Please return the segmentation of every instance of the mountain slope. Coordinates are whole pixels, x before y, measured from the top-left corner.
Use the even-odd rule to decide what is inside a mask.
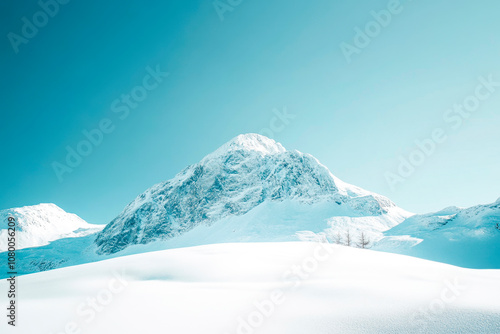
[[[397,224],[410,215],[385,197],[345,183],[337,178],[313,156],[296,151],[288,151],[280,144],[266,137],[255,134],[239,135],[197,163],[188,167],[171,180],[156,185],[147,190],[126,207],[97,237],[96,242],[99,254],[112,254],[123,250],[129,246],[176,238],[200,226],[207,227],[226,219],[242,217],[258,207],[278,203],[290,201],[291,205],[309,205],[312,211],[316,207],[323,207],[327,211],[318,223],[325,229],[329,227],[326,220],[333,216],[362,217],[380,217],[377,232],[385,230]],[[306,224],[296,224],[296,231],[291,231],[283,223],[283,216],[277,215],[266,221],[266,225],[275,225],[273,236],[287,240],[300,230],[311,228]],[[264,232],[272,226],[263,226],[261,237],[266,241],[271,237]],[[256,216],[255,226],[260,226]],[[228,239],[238,242],[241,238]],[[254,236],[258,236],[260,231],[255,231]],[[284,230],[280,231],[279,226],[284,226]],[[258,237],[252,240],[258,241]]]
[[[13,216],[17,222],[16,233],[17,249],[41,246],[49,244],[49,242],[63,238],[67,238],[82,237],[100,231],[103,226],[90,224],[74,214],[68,213],[63,210],[54,204],[39,204],[39,205],[20,207],[0,211],[0,221],[6,222],[9,216]],[[0,252],[7,251],[7,224],[0,225]]]
[[[491,204],[479,205],[465,209],[452,207],[433,213],[413,216],[384,233],[384,237],[375,245],[375,249],[391,252],[410,255],[431,260],[438,261],[471,268],[500,268],[500,199]]]

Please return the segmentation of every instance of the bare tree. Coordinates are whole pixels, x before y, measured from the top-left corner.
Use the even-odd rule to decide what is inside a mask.
[[[349,228],[346,233],[345,244],[347,246],[351,246],[352,242],[350,231]]]
[[[338,231],[334,236],[334,243],[338,244],[342,244],[343,242],[342,237],[340,231]]]
[[[366,236],[364,232],[362,232],[359,238],[359,240],[357,244],[358,247],[361,248],[366,249],[364,248],[369,248],[370,242],[370,241],[367,236]]]

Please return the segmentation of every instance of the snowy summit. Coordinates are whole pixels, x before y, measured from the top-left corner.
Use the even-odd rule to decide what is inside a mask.
[[[229,152],[242,150],[243,151],[252,151],[257,152],[263,155],[269,155],[273,154],[282,153],[287,150],[279,143],[267,137],[254,133],[245,134],[239,135],[223,145],[218,149],[214,152],[205,158],[212,158],[218,155],[223,155]]]

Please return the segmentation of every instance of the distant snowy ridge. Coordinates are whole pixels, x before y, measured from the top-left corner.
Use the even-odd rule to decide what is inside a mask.
[[[202,159],[199,163],[189,166],[171,180],[156,185],[147,190],[127,206],[97,237],[96,243],[101,254],[110,254],[118,252],[132,245],[145,244],[155,241],[175,238],[199,226],[210,226],[223,219],[243,216],[264,203],[288,201],[314,206],[325,202],[329,204],[333,216],[344,215],[348,217],[381,217],[385,215],[390,217],[382,219],[382,231],[395,225],[411,214],[397,207],[392,201],[385,197],[346,183],[337,178],[313,156],[296,151],[288,151],[280,144],[269,138],[256,134],[245,134],[236,137]],[[277,215],[275,223],[281,223]],[[302,230],[308,226],[299,226]],[[328,224],[324,221],[325,229]]]
[[[0,221],[4,222],[0,228],[0,252],[7,251],[7,219],[11,216],[15,218],[17,223],[16,230],[16,248],[21,249],[31,247],[36,247],[46,245],[50,242],[58,239],[79,237],[95,233],[101,230],[104,227],[100,225],[93,225],[88,223],[76,215],[66,212],[54,204],[41,204],[37,205],[8,209],[0,211]]]
[[[385,232],[384,237],[379,240],[374,249],[415,256],[427,259],[473,268],[500,268],[500,198],[496,202],[484,205],[479,205],[468,208],[449,207],[434,213],[417,215],[412,216],[400,224]]]

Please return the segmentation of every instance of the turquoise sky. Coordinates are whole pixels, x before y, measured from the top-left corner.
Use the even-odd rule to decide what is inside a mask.
[[[166,180],[240,133],[254,132],[269,134],[288,148],[313,154],[342,180],[388,196],[407,210],[424,213],[451,205],[466,206],[495,201],[500,195],[500,87],[490,94],[461,122],[442,119],[449,109],[474,95],[481,76],[500,80],[500,4],[497,0],[469,1],[401,1],[399,5],[385,1],[302,1],[224,0],[217,3],[219,14],[211,1],[126,1],[114,4],[98,1],[68,1],[57,8],[48,0],[51,16],[38,13],[42,9],[37,1],[7,1],[0,3],[1,48],[0,209],[50,201],[92,223],[108,223],[130,200],[153,184]],[[397,173],[400,155],[408,159],[416,150],[415,140],[430,139],[435,128],[441,128],[446,138],[404,181],[391,188],[386,179],[387,172]],[[84,133],[100,126],[109,133],[94,138],[98,146],[84,147],[90,153],[60,180],[54,170],[54,161],[64,165],[68,146],[74,150],[85,137]],[[347,61],[341,49],[342,42],[355,47],[356,27],[362,31],[368,26],[373,37]],[[394,10],[383,26],[371,23],[374,11]],[[294,115],[284,124],[275,120],[276,110]],[[35,19],[39,26],[36,34],[24,26]],[[121,100],[133,91],[139,102]],[[147,77],[157,69],[169,76]]]

